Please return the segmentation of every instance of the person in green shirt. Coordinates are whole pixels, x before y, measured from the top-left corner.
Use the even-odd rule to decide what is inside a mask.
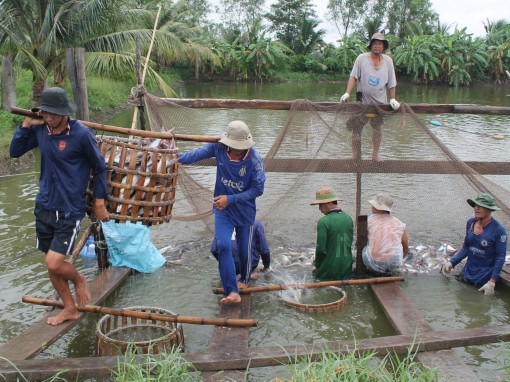
[[[319,189],[316,193],[316,200],[310,205],[318,205],[320,210],[325,216],[319,219],[317,226],[317,239],[314,266],[315,264],[314,276],[320,280],[329,280],[348,279],[352,277],[352,265],[353,219],[338,206],[338,201],[344,200],[336,196],[332,188],[327,187]]]

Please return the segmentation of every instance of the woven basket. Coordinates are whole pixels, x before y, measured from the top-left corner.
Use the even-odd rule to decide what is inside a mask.
[[[98,321],[96,326],[97,344],[98,356],[105,356],[121,354],[125,354],[129,347],[134,350],[137,354],[156,354],[163,353],[174,347],[179,347],[182,352],[184,352],[184,337],[182,324],[165,321],[141,319],[141,318],[110,315],[106,315]],[[126,308],[127,310],[157,314],[164,315],[171,315],[175,316],[175,314],[167,310],[161,308],[137,306]],[[149,337],[156,332],[156,338],[144,339],[138,339],[135,337]]]
[[[334,302],[321,304],[306,304],[284,299],[282,299],[285,305],[307,313],[315,313],[315,314],[327,312],[332,313],[339,311],[347,302],[347,294],[342,288],[337,288],[341,291],[342,297]]]
[[[165,148],[156,145],[161,141],[146,142],[142,139],[136,140],[111,136],[96,136],[99,147],[107,163],[107,185],[109,192],[107,207],[110,219],[120,223],[131,222],[140,222],[145,225],[159,224],[170,221],[175,195],[175,189],[178,172],[178,151],[174,140],[166,142]],[[91,178],[87,192],[87,210],[90,214],[92,207],[92,199],[93,179]]]

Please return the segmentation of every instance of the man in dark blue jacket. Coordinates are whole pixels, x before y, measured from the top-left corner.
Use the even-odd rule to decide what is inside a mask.
[[[264,267],[262,271],[267,271],[270,267],[270,252],[265,234],[264,228],[259,220],[255,220],[253,227],[253,235],[249,251],[251,251],[251,272],[256,270],[261,258]],[[231,243],[232,245],[232,253],[235,265],[236,274],[240,274],[240,266],[237,241],[233,235]],[[215,237],[211,245],[211,252],[216,259],[218,259],[217,239]]]
[[[83,275],[79,274],[71,263],[65,261],[65,256],[71,254],[86,208],[85,197],[91,171],[94,177],[94,195],[93,214],[100,220],[109,220],[105,204],[107,198],[106,175],[106,164],[91,130],[76,120],[71,120],[69,115],[74,113],[74,106],[70,103],[64,90],[60,88],[50,88],[43,92],[41,98],[41,106],[32,110],[43,119],[27,117],[16,131],[10,145],[10,156],[16,158],[35,148],[39,147],[41,159],[39,190],[35,205],[37,248],[45,253],[45,262],[51,282],[63,301],[64,309],[58,314],[47,319],[48,325],[58,325],[68,320],[76,319],[78,314],[69,285],[69,280],[74,284],[78,306],[86,305],[91,299],[86,279]]]

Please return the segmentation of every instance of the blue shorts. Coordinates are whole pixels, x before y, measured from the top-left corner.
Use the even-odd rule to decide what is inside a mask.
[[[68,255],[72,253],[74,243],[78,234],[80,228],[81,220],[76,220],[66,217],[66,213],[62,211],[50,211],[41,206],[36,204],[34,211],[36,219],[36,239],[37,237],[36,247],[41,251],[46,253],[50,250],[64,255]]]

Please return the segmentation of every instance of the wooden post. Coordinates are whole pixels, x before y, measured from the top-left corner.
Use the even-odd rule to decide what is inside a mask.
[[[357,228],[356,251],[356,273],[357,277],[366,276],[366,268],[362,258],[362,252],[363,248],[367,245],[368,241],[367,216],[368,215],[360,215],[357,219]]]

